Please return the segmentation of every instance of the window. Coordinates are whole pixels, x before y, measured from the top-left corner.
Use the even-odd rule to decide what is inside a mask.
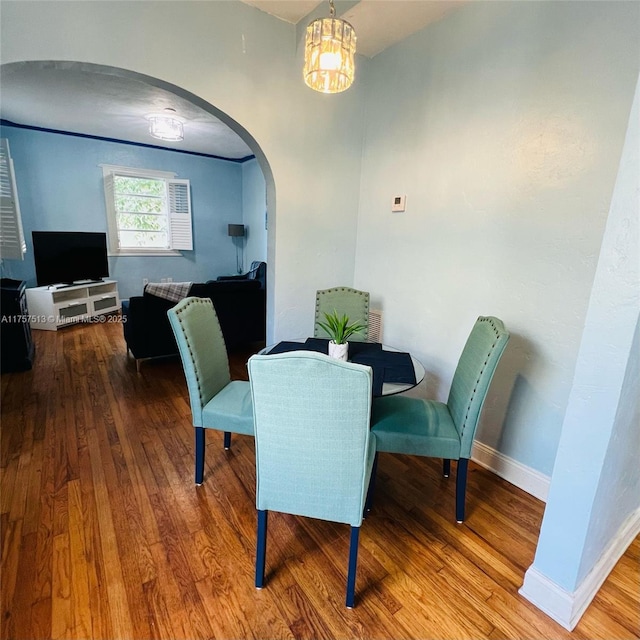
[[[179,255],[178,250],[193,250],[189,180],[177,180],[174,173],[104,165],[103,169],[110,253],[124,255]]]

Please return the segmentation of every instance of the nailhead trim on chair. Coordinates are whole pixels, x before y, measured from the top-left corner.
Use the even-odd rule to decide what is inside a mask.
[[[202,394],[200,380],[196,367],[194,365],[194,370],[198,387],[200,401],[202,405]],[[191,358],[192,362],[194,361],[193,356],[193,350],[186,333],[183,328],[183,335],[187,344]],[[193,303],[190,301],[183,308],[176,313],[177,318],[181,325],[183,324],[181,316],[183,311],[189,307]]]
[[[349,291],[356,294],[367,297],[365,303],[367,312],[369,311],[370,303],[370,298],[366,296],[366,292],[354,289],[350,287],[336,287],[325,290],[320,290],[317,292],[321,295],[337,291]],[[316,317],[319,312],[319,301],[320,300],[316,299]]]
[[[466,426],[470,411],[480,379],[486,367],[491,354],[495,347],[499,338],[499,332],[492,319],[486,317],[482,317],[477,321],[482,322],[489,322],[496,335],[496,340],[492,345],[486,357],[483,367],[480,372],[476,381],[473,392],[471,395],[461,430],[460,437],[462,438]]]
[[[183,324],[182,321],[181,314],[193,304],[204,304],[208,306],[206,299],[195,298],[188,301],[182,309],[177,311],[176,315],[181,325]],[[194,370],[198,387],[200,403],[204,404],[200,377],[197,369],[194,364]],[[188,346],[192,361],[195,363],[193,348],[188,339],[186,332],[182,331]]]

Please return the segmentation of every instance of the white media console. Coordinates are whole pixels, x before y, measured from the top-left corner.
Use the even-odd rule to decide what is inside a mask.
[[[73,323],[83,321],[119,310],[121,306],[116,281],[105,280],[98,282],[79,283],[67,286],[54,285],[31,288],[26,290],[29,323],[32,329],[56,330],[60,327]]]

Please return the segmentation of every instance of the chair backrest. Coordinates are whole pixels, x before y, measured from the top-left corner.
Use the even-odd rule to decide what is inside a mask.
[[[447,404],[461,439],[461,450],[460,457],[469,458],[482,407],[488,391],[491,380],[510,336],[502,321],[494,317],[479,317],[472,330],[460,357],[452,382]]]
[[[369,332],[369,309],[370,297],[369,293],[346,287],[337,287],[332,289],[318,290],[316,296],[314,337],[326,338],[327,334],[318,323],[325,321],[325,313],[331,313],[337,311],[340,315],[345,314],[349,317],[350,324],[357,322],[365,325],[365,329],[352,335],[349,340],[363,342],[367,340]]]
[[[290,352],[276,355],[256,355],[249,358],[248,367],[253,399],[257,478],[257,508],[317,518],[360,526],[369,479],[370,464],[375,454],[375,437],[370,431],[372,373],[369,367],[340,361],[322,354],[309,352]]]
[[[177,343],[187,381],[194,426],[203,426],[202,410],[209,400],[230,382],[230,375],[228,357],[222,331],[212,301],[207,298],[187,297],[167,312]]]
[[[261,261],[253,261],[247,274],[247,279],[254,279],[260,281],[262,289],[266,288],[266,263]]]

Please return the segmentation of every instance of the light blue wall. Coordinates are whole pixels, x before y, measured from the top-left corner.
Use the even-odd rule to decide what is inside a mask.
[[[366,111],[356,259],[355,287],[372,292],[372,306],[383,309],[384,341],[415,353],[429,372],[421,394],[445,400],[458,357],[476,317],[487,314],[500,316],[513,335],[493,383],[477,437],[483,444],[548,477],[552,472],[603,233],[640,66],[638,51],[639,3],[616,2],[471,2],[374,58],[366,71]],[[405,213],[391,213],[391,201],[394,195],[407,195]]]
[[[638,184],[640,173],[640,80],[638,80],[625,143],[599,258],[577,362],[534,562],[532,568],[568,592],[574,592],[615,537],[625,520],[636,517],[631,526],[637,533],[640,529],[640,492],[640,468],[638,464],[638,321],[640,310],[640,205],[638,199]],[[524,592],[535,600],[537,583],[525,581]]]
[[[640,509],[640,466],[637,461],[640,450],[640,337],[640,323],[637,323],[614,425],[603,465],[602,473],[591,512],[591,518],[586,537],[584,550],[577,575],[577,583],[581,582],[593,567],[611,540],[623,525],[627,515]]]
[[[267,209],[266,196],[266,186],[263,174],[256,160],[252,160],[242,163],[242,196],[243,218],[246,229],[244,255],[245,270],[254,261],[267,261],[267,230],[265,224],[265,217]]]
[[[204,281],[235,271],[235,249],[227,234],[227,223],[243,223],[243,173],[241,164],[233,162],[144,147],[7,126],[2,126],[2,136],[8,138],[14,163],[23,222],[28,251],[23,262],[5,260],[5,266],[12,276],[27,280],[29,286],[35,286],[35,272],[31,242],[31,230],[72,231],[106,231],[105,203],[101,164],[112,164],[130,167],[176,172],[176,177],[190,179],[193,220],[194,251],[182,251],[182,257],[109,257],[110,277],[118,281],[121,299],[141,293],[143,277],[155,282],[170,276],[175,281]],[[256,190],[261,187],[257,178],[253,180]],[[264,199],[264,179],[262,185]]]

